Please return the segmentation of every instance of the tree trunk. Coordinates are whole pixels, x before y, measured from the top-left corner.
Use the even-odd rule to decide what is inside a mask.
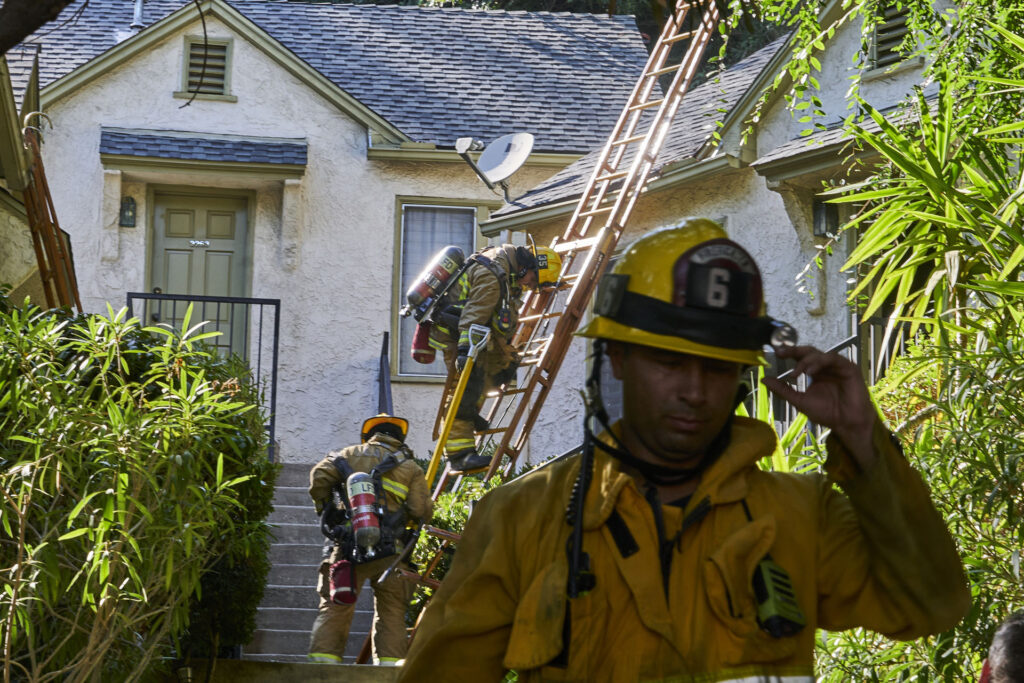
[[[57,18],[60,13],[73,0],[3,0],[0,6],[0,55],[4,54],[9,50],[17,45],[44,24]]]

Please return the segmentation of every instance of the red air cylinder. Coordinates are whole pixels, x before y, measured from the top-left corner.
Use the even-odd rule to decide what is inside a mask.
[[[438,252],[419,275],[414,279],[406,294],[407,300],[411,307],[415,308],[436,295],[456,271],[463,265],[465,258],[463,250],[453,245],[448,245]]]
[[[411,348],[411,353],[412,357],[416,362],[424,364],[430,364],[435,360],[436,354],[436,349],[430,346],[429,340],[432,324],[429,320],[425,320],[417,325],[412,341]]]
[[[355,472],[348,477],[346,484],[347,492],[352,512],[352,525],[356,543],[365,551],[368,557],[373,555],[373,549],[379,541],[381,536],[380,521],[377,511],[376,502],[376,492],[373,479],[369,474],[362,472]]]

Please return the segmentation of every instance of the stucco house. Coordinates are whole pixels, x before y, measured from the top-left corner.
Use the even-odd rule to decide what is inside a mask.
[[[28,78],[28,56],[40,58],[40,102],[54,124],[43,149],[55,205],[75,243],[80,290],[86,311],[123,306],[128,292],[280,299],[276,419],[277,456],[282,462],[306,462],[358,438],[358,426],[377,407],[376,367],[383,332],[391,330],[394,409],[410,419],[412,447],[426,456],[439,393],[440,367],[413,363],[408,350],[412,327],[397,316],[408,283],[438,247],[451,242],[470,249],[486,244],[476,227],[504,202],[484,186],[453,149],[455,139],[466,135],[488,142],[504,134],[525,131],[535,136],[532,154],[512,179],[512,194],[520,194],[602,142],[647,55],[632,17],[246,0],[201,2],[202,16],[185,0],[79,0],[17,49],[13,80],[20,88]],[[146,322],[180,320],[182,310],[139,308]],[[207,312],[225,334],[253,342],[235,322]],[[495,240],[523,239],[498,232]]]

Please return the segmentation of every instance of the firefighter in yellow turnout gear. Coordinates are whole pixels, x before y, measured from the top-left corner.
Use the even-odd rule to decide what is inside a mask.
[[[368,473],[377,468],[386,471],[379,477],[387,508],[381,525],[390,524],[396,541],[394,548],[365,563],[355,565],[355,592],[368,578],[374,594],[373,652],[375,660],[383,664],[396,662],[405,656],[408,645],[405,622],[405,614],[414,586],[393,571],[383,582],[377,580],[395,559],[395,550],[400,551],[407,522],[430,521],[432,502],[422,469],[413,461],[413,453],[404,442],[409,424],[402,418],[382,414],[365,420],[362,430],[362,443],[330,453],[311,470],[309,492],[320,515],[326,506],[335,506],[333,490],[339,488],[344,496],[345,482],[342,470]],[[345,549],[336,544],[320,566],[318,583],[319,609],[312,630],[309,652],[311,660],[341,662],[355,609],[355,604],[335,604],[330,597],[330,567],[347,553]]]
[[[472,324],[491,328],[491,338],[476,360],[444,445],[444,453],[455,471],[471,470],[486,467],[491,459],[476,452],[474,432],[487,428],[486,420],[478,414],[487,390],[512,381],[518,366],[518,354],[510,344],[518,321],[517,315],[522,289],[555,284],[560,276],[561,260],[557,253],[546,247],[533,249],[506,244],[486,249],[470,257],[471,262],[446,296],[447,305],[435,314],[430,343],[434,348],[441,349],[450,378],[456,377],[465,364],[470,349],[469,331]]]
[[[783,346],[788,330],[764,314],[760,273],[750,256],[712,221],[692,218],[681,226],[652,232],[633,242],[598,289],[594,318],[580,334],[599,340],[622,384],[624,417],[596,437],[588,430],[581,452],[495,489],[477,504],[461,538],[453,565],[427,608],[399,680],[500,681],[508,668],[518,672],[518,681],[812,682],[815,632],[863,626],[903,641],[950,629],[966,612],[971,599],[956,548],[919,475],[910,467],[876,412],[858,368],[844,358],[806,346]],[[796,360],[795,372],[813,380],[804,392],[772,379],[765,384],[815,422],[830,429],[824,473],[776,473],[759,469],[757,462],[772,455],[778,439],[769,424],[735,416],[743,368],[762,362],[761,348],[774,338],[778,355]],[[593,420],[608,425],[595,390],[587,410]],[[599,383],[598,359],[590,384]]]

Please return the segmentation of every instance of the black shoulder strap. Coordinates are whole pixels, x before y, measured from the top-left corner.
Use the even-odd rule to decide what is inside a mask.
[[[381,460],[370,472],[371,476],[378,479],[383,475],[398,467],[400,463],[394,453],[390,453]]]
[[[355,472],[349,463],[348,463],[346,458],[340,457],[336,457],[332,459],[332,463],[342,477],[342,483],[347,482],[348,477]]]

